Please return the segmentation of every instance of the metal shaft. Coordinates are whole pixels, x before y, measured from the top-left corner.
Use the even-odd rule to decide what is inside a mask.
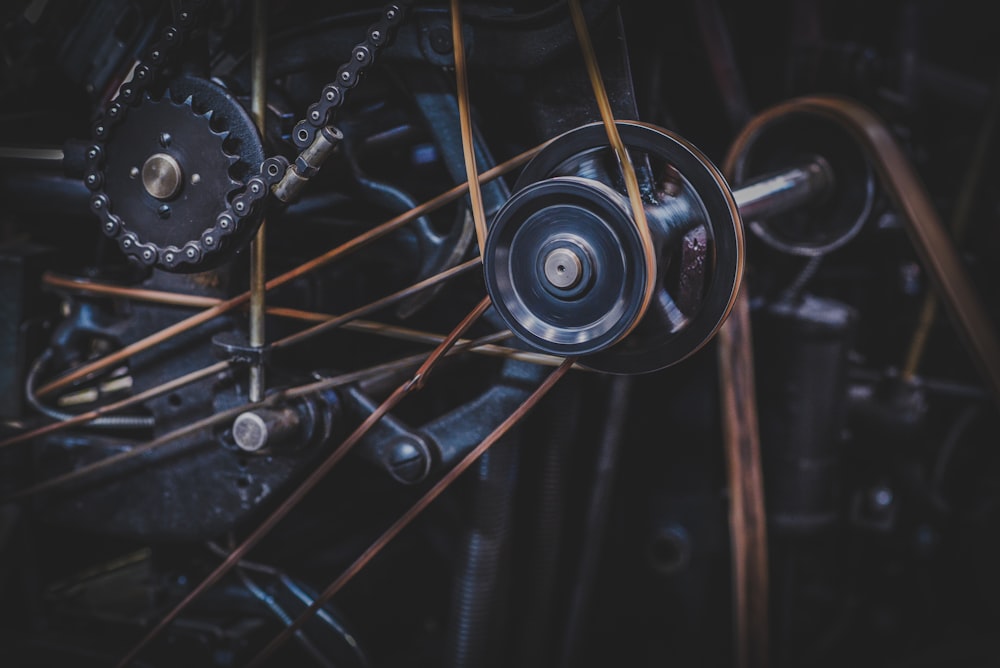
[[[266,135],[265,125],[266,113],[266,53],[267,41],[266,0],[255,0],[253,7],[253,19],[251,61],[252,78],[251,87],[251,106],[254,120],[263,139]],[[266,273],[266,221],[262,221],[251,247],[249,322],[249,342],[251,347],[263,347],[266,342],[265,317]],[[265,370],[263,364],[253,364],[249,370],[249,397],[252,402],[262,401],[265,389]]]
[[[813,201],[819,200],[831,191],[834,183],[834,176],[827,162],[820,156],[811,161],[782,171],[762,176],[734,190],[733,195],[742,218],[746,220],[765,218],[783,213]]]
[[[22,147],[0,146],[0,168],[8,166],[20,169],[39,167],[53,169],[63,169],[65,153],[61,147]]]

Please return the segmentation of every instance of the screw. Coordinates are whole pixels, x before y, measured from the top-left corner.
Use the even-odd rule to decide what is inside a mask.
[[[879,485],[870,491],[872,505],[877,510],[886,510],[894,502],[894,496],[892,490],[888,487],[884,485]]]
[[[437,26],[430,31],[429,36],[430,45],[433,51],[439,54],[444,55],[451,53],[453,50],[453,45],[450,30],[443,26]]]
[[[129,174],[130,178],[134,179],[138,177],[140,173],[140,171],[138,167],[134,166],[130,169]]]
[[[159,141],[160,145],[164,148],[168,147],[172,142],[172,136],[168,133],[164,132],[159,135]]]
[[[427,476],[429,463],[427,452],[424,445],[415,439],[401,437],[389,446],[390,451],[386,456],[386,463],[391,475],[401,482],[408,484],[414,484],[422,481]]]
[[[158,213],[161,218],[165,219],[170,217],[171,211],[170,207],[166,204],[162,204],[158,209]]]

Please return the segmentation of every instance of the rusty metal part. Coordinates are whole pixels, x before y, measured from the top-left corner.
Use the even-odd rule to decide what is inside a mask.
[[[637,177],[629,155],[620,135],[603,81],[596,55],[589,33],[585,17],[578,0],[569,0],[568,5],[597,105],[611,145],[618,160],[628,194],[630,204],[643,249],[643,263],[645,267],[646,281],[641,308],[638,316],[622,338],[634,329],[648,309],[656,290],[657,282],[657,259]]]
[[[83,381],[108,368],[123,362],[131,356],[149,349],[215,318],[238,308],[249,300],[249,291],[229,299],[106,356],[77,368],[40,388],[37,393],[40,398]],[[410,222],[455,200],[465,194],[468,189],[467,182],[455,186],[446,192],[363,233],[319,256],[268,281],[265,288],[272,290],[363,247]],[[544,143],[518,155],[479,175],[478,179],[481,184],[496,178],[523,165],[544,147]]]
[[[513,413],[460,461],[366,549],[345,571],[324,590],[306,610],[277,636],[248,664],[248,668],[259,666],[300,628],[327,602],[337,593],[402,531],[483,454],[525,416],[571,368],[575,362],[574,358],[566,358]]]
[[[727,321],[718,334],[719,379],[722,426],[729,492],[729,517],[732,561],[735,665],[741,668],[765,668],[768,664],[769,641],[768,597],[769,589],[767,532],[754,373],[752,341],[748,294],[744,284]]]
[[[884,123],[872,112],[858,103],[844,98],[829,96],[813,96],[795,99],[773,107],[753,119],[737,138],[730,151],[728,165],[768,123],[789,114],[814,114],[836,122],[846,128],[861,145],[876,169],[885,190],[904,219],[912,242],[975,365],[980,371],[996,403],[1000,406],[1000,346],[995,328],[975,291],[974,286],[951,239],[916,172]]]
[[[465,53],[461,19],[460,0],[451,0],[450,7],[453,49],[457,89],[457,98],[463,150],[467,179],[470,185],[469,193],[480,255],[484,252],[487,233],[487,221],[480,188],[476,176],[478,172],[476,162]]]
[[[216,583],[239,563],[253,547],[259,543],[343,458],[371,429],[378,421],[414,390],[422,388],[436,365],[466,331],[477,321],[490,305],[490,298],[485,298],[459,323],[445,339],[426,359],[409,380],[403,383],[378,406],[364,422],[349,436],[217,567],[190,592],[147,633],[117,664],[118,668],[124,668],[184,610],[207,589]],[[235,418],[241,410],[226,417]]]

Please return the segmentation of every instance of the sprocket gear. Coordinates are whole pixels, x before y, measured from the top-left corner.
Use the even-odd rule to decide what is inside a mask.
[[[175,80],[158,100],[147,95],[131,109],[125,121],[117,126],[106,143],[101,182],[103,186],[95,195],[104,195],[105,211],[105,232],[116,239],[124,252],[138,262],[172,271],[200,271],[221,263],[257,230],[261,216],[227,217],[224,207],[243,186],[242,179],[265,159],[261,142],[250,118],[237,100],[215,83],[190,77]]]

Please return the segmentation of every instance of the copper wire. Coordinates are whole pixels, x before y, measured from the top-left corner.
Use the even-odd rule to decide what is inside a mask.
[[[471,114],[465,52],[461,18],[460,0],[451,0],[450,5],[453,48],[457,88],[457,95],[463,151],[473,217],[481,257],[485,252],[485,246],[487,235],[487,222],[481,192],[478,181],[473,130]]]
[[[631,207],[643,250],[643,260],[645,267],[646,276],[641,308],[635,320],[623,336],[631,332],[641,319],[650,304],[656,288],[657,266],[656,255],[637,177],[630,157],[620,135],[603,80],[585,17],[578,0],[569,0],[568,5],[597,105],[610,143],[616,156],[623,175]]]

